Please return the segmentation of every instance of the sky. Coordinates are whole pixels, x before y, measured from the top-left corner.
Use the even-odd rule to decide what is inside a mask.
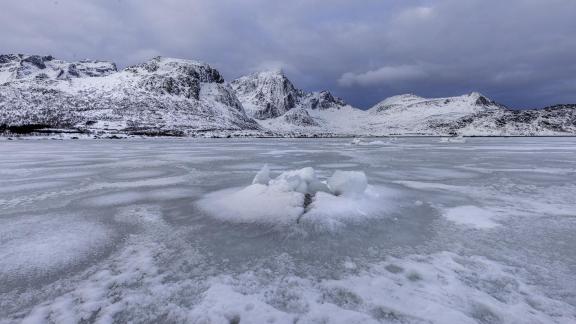
[[[576,0],[257,0],[0,0],[0,53],[50,54],[63,60],[96,59],[115,61],[120,67],[138,63],[159,55],[205,61],[220,71],[230,81],[245,74],[267,69],[281,68],[297,87],[310,91],[328,89],[354,106],[367,108],[389,96],[406,93],[429,97],[453,96],[477,91],[507,106],[518,108],[532,108],[561,103],[576,103]]]

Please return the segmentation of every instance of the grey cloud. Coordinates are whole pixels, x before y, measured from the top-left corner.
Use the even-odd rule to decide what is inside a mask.
[[[343,74],[338,81],[340,85],[348,87],[357,85],[364,86],[372,86],[382,84],[386,84],[397,83],[416,80],[420,80],[428,76],[427,74],[421,66],[411,65],[400,65],[398,66],[385,66],[378,69],[369,71],[362,73],[354,73],[348,72]]]
[[[267,0],[163,0],[4,0],[0,13],[0,52],[17,52],[51,54],[64,59],[96,58],[112,60],[125,67],[156,55],[172,56],[206,61],[220,69],[228,80],[262,68],[282,68],[297,85],[308,90],[330,89],[353,104],[366,107],[389,95],[410,92],[425,96],[447,96],[478,90],[510,106],[531,107],[563,102],[576,102],[576,3],[572,0],[366,0],[362,1],[320,0],[273,1]]]

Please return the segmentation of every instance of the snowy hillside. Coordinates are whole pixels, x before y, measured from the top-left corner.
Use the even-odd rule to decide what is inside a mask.
[[[452,122],[481,113],[489,114],[506,108],[478,93],[471,93],[466,95],[454,97],[428,99],[409,94],[390,97],[377,104],[367,111],[368,115],[366,126],[370,131],[376,134],[408,134],[443,135],[452,133],[456,130],[448,124]]]
[[[556,106],[543,109],[521,110],[510,109],[476,92],[457,97],[427,99],[411,95],[402,95],[389,98],[379,103],[369,110],[370,117],[365,129],[372,134],[459,135],[474,136],[522,136],[545,135],[563,135],[576,134],[576,105]]]
[[[47,57],[13,55],[2,56],[1,73],[5,83],[0,86],[0,126],[13,130],[48,127],[53,128],[74,128],[89,132],[100,132],[99,125],[117,125],[115,132],[150,135],[188,135],[200,132],[229,131],[257,131],[261,128],[255,121],[247,116],[231,88],[224,80],[218,71],[203,63],[192,61],[157,57],[147,62],[116,72],[114,63],[88,62],[67,63]]]

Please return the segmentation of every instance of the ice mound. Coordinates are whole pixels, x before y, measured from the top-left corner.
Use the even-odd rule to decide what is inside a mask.
[[[365,173],[360,171],[336,171],[332,177],[327,180],[327,185],[331,192],[333,194],[337,196],[342,195],[355,195],[360,194],[365,192],[367,187],[367,179]]]
[[[363,143],[361,138],[354,138],[351,142],[350,144],[353,145],[361,145]]]
[[[361,138],[354,138],[350,143],[350,145],[366,146],[375,145],[384,145],[395,142],[396,140],[396,138],[390,138],[386,141],[378,140],[366,142]]]
[[[283,172],[275,178],[271,179],[269,167],[265,165],[255,176],[251,185],[240,189],[230,189],[211,193],[199,202],[199,206],[211,215],[222,220],[239,223],[257,223],[275,225],[306,224],[325,229],[334,229],[344,224],[375,215],[382,209],[383,197],[387,192],[369,186],[365,173],[360,171],[335,171],[331,177],[323,181],[317,177],[315,170],[311,167]]]
[[[463,137],[459,136],[457,137],[444,137],[440,139],[440,143],[466,143],[466,139]]]

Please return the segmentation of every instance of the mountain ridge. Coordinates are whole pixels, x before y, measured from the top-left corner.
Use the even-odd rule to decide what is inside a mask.
[[[113,62],[89,60],[66,62],[51,56],[9,54],[0,56],[0,129],[5,135],[19,128],[25,132],[48,128],[66,129],[97,136],[111,134],[188,136],[319,136],[459,135],[493,136],[576,135],[576,105],[557,105],[533,110],[513,110],[475,91],[461,96],[439,98],[425,98],[410,94],[397,95],[384,99],[365,111],[350,105],[327,90],[307,92],[296,87],[281,70],[263,71],[244,76],[228,83],[218,70],[203,62],[172,58],[159,57],[119,70]]]

